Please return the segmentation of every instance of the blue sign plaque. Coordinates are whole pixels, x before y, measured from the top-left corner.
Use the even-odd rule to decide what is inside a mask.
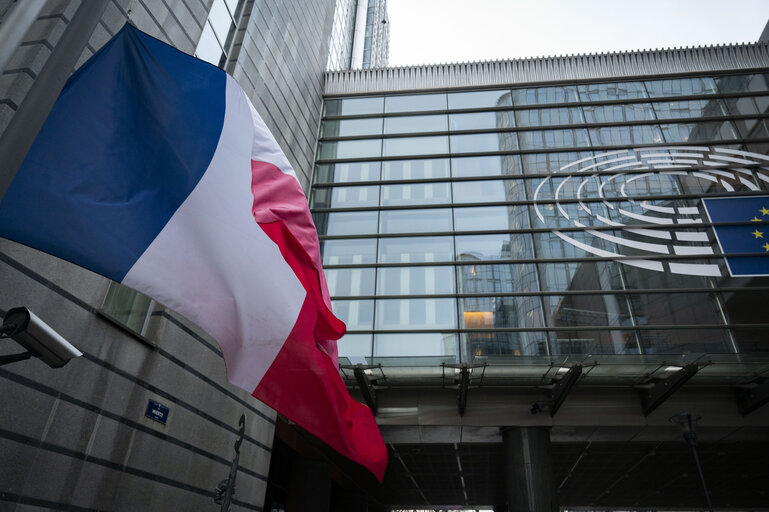
[[[161,423],[166,424],[169,413],[169,408],[155,401],[150,399],[148,403],[147,408],[145,412],[145,416]]]

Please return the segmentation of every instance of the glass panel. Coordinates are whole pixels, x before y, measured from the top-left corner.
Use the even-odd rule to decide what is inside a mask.
[[[332,297],[337,296],[365,296],[374,294],[374,286],[375,268],[342,268],[340,269],[326,269],[325,274],[329,292]]]
[[[448,93],[448,109],[454,109],[477,108],[489,108],[512,105],[511,95],[509,90],[497,90],[495,91],[478,91],[454,93]]]
[[[755,99],[751,97],[744,97],[740,98],[730,98],[724,100],[730,112],[735,115],[756,115],[762,112],[755,103]],[[742,135],[748,137],[758,121],[757,119],[741,119],[734,121]]]
[[[581,107],[563,107],[561,108],[535,109],[519,110],[515,112],[516,121],[518,126],[524,127],[528,127],[532,126],[537,127],[541,126],[567,124],[580,124],[584,122]]]
[[[649,81],[645,82],[650,97],[683,96],[687,95],[710,94],[714,94],[717,92],[714,80],[708,77],[694,77],[689,78]]]
[[[528,211],[526,206],[495,206],[493,207],[467,207],[454,209],[455,227],[455,231],[468,231],[501,230],[521,228],[528,227],[529,223],[528,218]]]
[[[320,242],[321,247],[322,261],[322,265],[361,264],[374,263],[376,259],[376,239],[369,239],[324,240]]]
[[[539,149],[564,148],[589,145],[588,141],[587,130],[583,129],[574,129],[570,130],[548,130],[519,132],[519,137],[521,144],[521,149]]]
[[[379,268],[377,276],[377,295],[412,295],[435,294],[450,294],[455,292],[453,267],[449,266],[431,267],[418,266],[420,267],[395,267]]]
[[[337,341],[339,359],[347,358],[351,364],[368,364],[371,358],[373,349],[372,344],[372,335],[368,334],[347,334]],[[348,329],[352,329],[348,323]],[[373,311],[372,313],[372,322],[373,320]],[[360,328],[362,331],[364,328]]]
[[[412,330],[457,329],[456,306],[456,300],[452,298],[439,298],[437,299],[380,299],[376,301],[376,329],[385,330],[401,330],[405,327]]]
[[[513,248],[517,242],[514,238],[528,235],[508,234],[487,234],[483,235],[469,235],[459,236],[455,237],[457,260],[464,260],[473,259],[482,260],[512,259],[514,253]]]
[[[517,141],[514,133],[486,133],[482,134],[462,135],[451,135],[451,149],[452,153],[473,153],[478,152],[509,151],[518,149]]]
[[[557,103],[574,102],[579,101],[576,86],[563,86],[561,87],[554,87],[515,89],[512,92],[514,105],[531,105]]]
[[[515,175],[521,173],[521,164],[519,155],[496,155],[492,156],[484,156],[453,158],[451,159],[452,173],[453,177],[470,177],[500,175]]]
[[[320,137],[325,138],[366,135],[378,135],[382,133],[382,118],[366,118],[362,119],[348,119],[326,120],[322,122]]]
[[[313,192],[311,206],[313,208],[338,208],[351,207],[378,206],[379,200],[379,186],[341,186],[330,188],[315,188]]]
[[[315,179],[316,183],[340,183],[364,181],[377,181],[380,177],[380,162],[351,162],[349,163],[343,163],[321,164],[316,165]]]
[[[413,160],[387,161],[383,163],[382,180],[392,180],[423,179],[444,178],[449,177],[449,159],[415,159]]]
[[[216,66],[219,66],[223,57],[223,52],[221,47],[215,36],[213,31],[209,23],[205,23],[201,35],[195,54],[199,58]]]
[[[547,153],[529,154],[521,155],[523,163],[524,172],[530,174],[535,174],[557,172],[563,167],[574,162],[593,156],[592,152],[560,152],[558,153]]]
[[[472,332],[462,333],[463,353],[463,360],[470,362],[480,362],[489,356],[502,355],[516,356],[527,355],[532,355],[528,352],[524,352],[523,345],[526,343],[522,340],[532,334],[540,335],[545,333],[526,333],[510,332],[489,331],[485,332]],[[475,358],[483,358],[476,361]]]
[[[453,195],[454,203],[481,203],[502,202],[508,200],[508,196],[505,189],[507,182],[502,180],[486,180],[482,181],[464,181],[452,183]]]
[[[725,121],[710,122],[679,124],[667,124],[662,126],[665,138],[669,142],[691,142],[712,141],[736,139],[737,135],[734,127],[731,122]]]
[[[587,105],[583,107],[585,118],[588,123],[594,123],[636,121],[649,120],[656,119],[651,104],[645,103],[639,104],[615,105]]]
[[[577,86],[581,101],[596,101],[634,99],[649,97],[642,82],[623,82],[621,83],[582,84]]]
[[[659,119],[671,119],[697,117],[701,117],[722,116],[726,115],[726,110],[723,102],[718,99],[711,99],[709,100],[700,100],[678,101],[659,103],[654,104],[655,111]]]
[[[209,21],[220,42],[224,45],[233,22],[229,12],[223,1],[224,0],[214,0],[209,12]]]
[[[435,204],[443,203],[447,204],[451,203],[449,183],[422,183],[418,184],[404,184],[382,185],[382,206],[408,205]]]
[[[507,128],[515,126],[513,112],[505,111],[507,112],[479,112],[475,113],[449,114],[449,123],[451,131],[492,129],[501,128]]]
[[[383,113],[384,97],[366,97],[364,98],[352,98],[325,100],[324,105],[324,116],[339,116],[373,114],[379,114]]]
[[[466,297],[460,299],[461,317],[461,328],[476,329],[513,328],[526,327],[536,328],[543,327],[538,297]]]
[[[452,230],[452,225],[451,210],[447,208],[440,208],[438,209],[400,210],[385,210],[381,212],[380,227],[380,233],[400,233],[423,232],[439,232]]]
[[[544,263],[539,265],[540,284],[543,291],[591,290],[621,290],[625,289],[624,282],[623,266],[616,262],[595,262],[585,261],[583,262],[555,263]]]
[[[110,317],[122,324],[137,334],[142,334],[142,330],[146,319],[149,313],[149,308],[151,303],[151,299],[125,286],[115,282],[111,282],[104,300],[102,306],[101,310]]]
[[[457,346],[457,337],[455,333],[420,333],[394,334],[379,334],[375,335],[374,350],[375,357],[435,357],[454,356],[458,355]]]
[[[374,211],[365,211],[361,212],[347,212],[313,213],[313,219],[319,235],[340,235],[363,234],[371,234],[376,233],[377,226],[378,212]]]
[[[393,117],[385,118],[384,125],[384,133],[388,134],[444,131],[448,130],[447,115],[427,115],[425,116],[415,116]]]
[[[385,112],[389,113],[396,112],[422,111],[439,110],[446,110],[447,106],[446,94],[420,94],[422,95],[400,96],[390,96],[386,97],[385,106]]]
[[[383,238],[379,240],[379,263],[435,262],[442,261],[452,261],[454,253],[453,239],[449,236],[433,237]]]
[[[746,75],[740,75],[720,77],[716,79],[717,86],[720,92],[725,93],[760,92],[764,92],[768,91],[766,75],[760,74],[750,74]]]
[[[322,141],[319,144],[319,159],[337,159],[354,158],[379,157],[381,154],[382,139],[368,139],[366,140],[350,140],[326,142]]]
[[[384,156],[422,155],[448,153],[449,149],[447,136],[428,136],[427,137],[389,138],[384,140]]]
[[[335,315],[346,324],[348,330],[369,330],[373,328],[373,320],[374,300],[332,300],[332,309]]]
[[[570,354],[639,354],[639,346],[634,331],[619,330],[602,331],[595,330],[561,331],[551,333],[551,350],[553,354],[563,355]]]
[[[543,297],[543,301],[545,305],[548,325],[561,327],[572,326],[624,326],[633,325],[630,314],[628,301],[621,295],[552,295]]]
[[[727,353],[732,351],[730,345],[728,331],[721,329],[663,330],[656,329],[652,330],[640,330],[641,347],[644,354],[666,353],[679,354],[683,352],[716,353]]]
[[[658,125],[636,125],[632,126],[617,126],[594,128],[589,129],[591,140],[594,145],[626,145],[646,143],[659,143],[663,142],[662,133]]]

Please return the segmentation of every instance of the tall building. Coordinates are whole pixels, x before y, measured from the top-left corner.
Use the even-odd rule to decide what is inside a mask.
[[[759,453],[769,453],[767,393],[767,321],[761,306],[767,293],[769,198],[769,130],[769,45],[760,43],[741,45],[328,73],[311,200],[335,310],[349,327],[340,343],[341,369],[351,389],[374,408],[392,457],[382,496],[401,509],[495,506],[494,510],[618,509],[703,508],[706,502],[692,454],[670,417],[684,411],[703,416],[697,428],[699,452],[713,505],[727,509],[763,509],[769,502],[763,482],[767,474]]]
[[[389,20],[386,0],[337,0],[333,27],[330,40],[330,47],[328,65],[329,70],[366,69],[387,67],[389,54]]]

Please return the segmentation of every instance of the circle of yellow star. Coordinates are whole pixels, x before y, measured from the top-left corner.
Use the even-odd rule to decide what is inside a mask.
[[[769,215],[769,209],[768,209],[765,207],[764,207],[760,210],[759,210],[762,214],[763,215]]]
[[[769,243],[767,243],[762,246],[764,249],[765,247],[766,252],[769,252]]]
[[[763,232],[761,232],[757,230],[755,230],[752,234],[757,238],[763,238]]]
[[[761,222],[761,219],[760,219],[756,217],[755,216],[752,220],[751,218],[751,222]]]

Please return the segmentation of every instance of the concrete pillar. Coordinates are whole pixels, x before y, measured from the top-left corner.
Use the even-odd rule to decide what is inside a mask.
[[[330,512],[331,479],[329,463],[325,460],[308,458],[297,454],[293,458],[286,507],[286,512]]]
[[[509,512],[555,512],[559,510],[554,482],[550,443],[549,430],[541,427],[530,427],[528,428],[509,428],[503,429],[503,447],[505,462],[505,479]]]

